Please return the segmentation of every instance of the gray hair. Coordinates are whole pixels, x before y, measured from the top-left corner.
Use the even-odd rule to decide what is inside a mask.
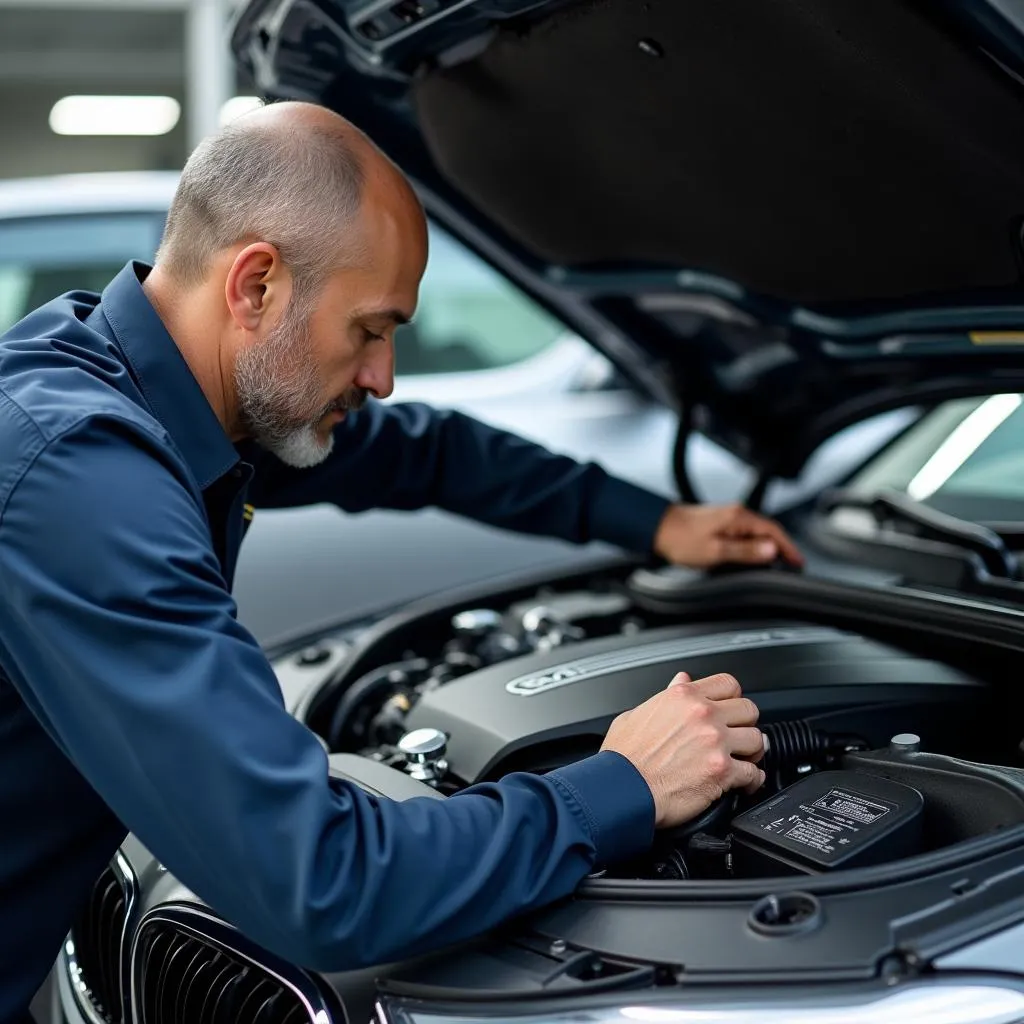
[[[274,244],[292,275],[297,303],[307,302],[332,271],[361,260],[366,255],[355,228],[366,178],[363,165],[352,143],[341,134],[313,126],[267,125],[243,116],[199,144],[183,170],[169,213],[156,260],[186,288],[202,282],[213,256],[238,242],[263,241]]]

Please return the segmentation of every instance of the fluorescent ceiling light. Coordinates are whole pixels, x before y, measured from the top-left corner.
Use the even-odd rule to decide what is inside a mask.
[[[72,95],[61,98],[52,108],[49,119],[50,127],[56,134],[70,136],[159,136],[169,133],[176,125],[180,117],[180,103],[171,97],[163,96]]]
[[[234,96],[223,104],[220,113],[220,124],[224,125],[243,115],[263,106],[263,102],[258,96]]]

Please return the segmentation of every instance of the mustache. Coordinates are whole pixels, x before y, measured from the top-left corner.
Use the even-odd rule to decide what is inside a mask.
[[[364,407],[370,394],[367,389],[353,387],[348,389],[340,396],[325,406],[321,414],[320,418],[332,412],[341,412],[345,413],[358,411]]]

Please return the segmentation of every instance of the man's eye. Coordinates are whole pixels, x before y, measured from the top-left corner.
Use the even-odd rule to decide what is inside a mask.
[[[369,343],[379,341],[384,341],[384,336],[373,332],[365,328],[363,330],[364,338],[364,342]]]

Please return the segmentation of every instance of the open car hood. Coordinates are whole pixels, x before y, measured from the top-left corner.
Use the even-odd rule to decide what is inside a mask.
[[[589,339],[653,395],[678,405],[685,420],[768,475],[793,477],[821,442],[842,427],[884,409],[971,394],[1024,389],[1024,6],[1017,0],[312,0],[251,0],[235,18],[233,52],[264,97],[309,99],[331,106],[365,129],[413,179],[433,216]]]

